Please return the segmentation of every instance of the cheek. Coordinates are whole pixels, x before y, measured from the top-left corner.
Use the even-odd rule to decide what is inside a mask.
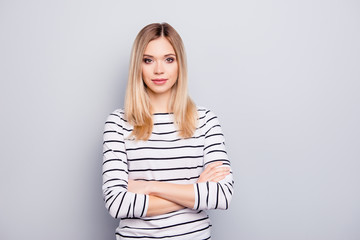
[[[142,75],[143,79],[148,79],[150,77],[149,73],[149,69],[148,68],[143,66],[142,69]]]
[[[171,71],[172,76],[177,77],[178,75],[178,67],[179,66],[176,65],[172,66]]]

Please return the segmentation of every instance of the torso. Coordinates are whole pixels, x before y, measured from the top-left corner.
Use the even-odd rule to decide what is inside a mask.
[[[199,117],[198,126],[193,137],[188,139],[182,139],[178,136],[177,131],[173,122],[173,114],[154,114],[153,117],[154,124],[152,133],[148,141],[136,141],[128,139],[133,127],[124,121],[124,135],[126,151],[128,163],[129,179],[163,181],[181,184],[194,184],[203,170],[204,161],[203,157],[204,139],[204,133],[200,127],[204,124],[205,109],[199,108],[198,113]],[[210,239],[210,230],[211,224],[207,214],[203,211],[199,211],[191,209],[183,209],[178,211],[173,212],[153,217],[121,219],[117,232],[118,239],[132,239],[136,231],[136,236],[151,236],[175,240],[184,239]]]

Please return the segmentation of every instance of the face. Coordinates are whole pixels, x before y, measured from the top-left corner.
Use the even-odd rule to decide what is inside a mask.
[[[171,89],[177,81],[178,75],[178,65],[177,60],[174,49],[168,40],[164,36],[149,42],[145,50],[143,58],[142,67],[142,76],[145,83],[148,88],[148,93],[150,97],[154,97],[162,95],[166,96],[170,96]]]

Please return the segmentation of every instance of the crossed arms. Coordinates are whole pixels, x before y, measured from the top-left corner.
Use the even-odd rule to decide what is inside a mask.
[[[151,181],[134,181],[129,179],[129,174],[126,150],[124,136],[124,121],[121,111],[118,110],[109,115],[105,124],[103,148],[103,195],[106,207],[113,218],[138,218],[157,215],[185,208],[189,208],[197,210],[210,209],[227,209],[231,201],[233,189],[233,180],[229,162],[225,148],[223,135],[216,116],[208,110],[202,119],[204,124],[200,128],[202,129],[204,138],[204,165],[205,169],[198,178],[196,183],[192,184],[176,184],[167,182]]]

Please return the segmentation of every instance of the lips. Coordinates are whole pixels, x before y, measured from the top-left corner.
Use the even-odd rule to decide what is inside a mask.
[[[163,79],[152,79],[153,82],[158,85],[163,85],[161,84],[167,83],[165,82],[169,79],[165,79],[161,78]]]

